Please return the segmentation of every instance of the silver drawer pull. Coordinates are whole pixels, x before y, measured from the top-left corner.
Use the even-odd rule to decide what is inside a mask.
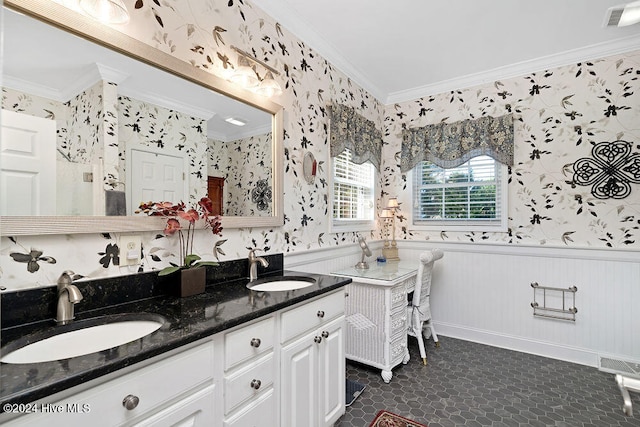
[[[261,340],[258,338],[252,338],[250,342],[250,345],[253,347],[258,348],[261,344]]]
[[[253,379],[250,384],[251,388],[258,390],[261,386],[261,381],[257,379]]]
[[[123,406],[128,410],[132,410],[136,408],[137,407],[139,403],[139,399],[137,396],[133,395],[130,394],[125,397],[122,402]]]
[[[314,338],[314,342],[317,343],[321,343],[322,339],[320,336],[315,336]]]
[[[319,311],[318,310],[317,315],[319,318],[323,318],[325,315],[324,311]]]
[[[324,339],[325,337],[325,339],[329,337],[330,333],[327,331],[323,331],[321,334]]]

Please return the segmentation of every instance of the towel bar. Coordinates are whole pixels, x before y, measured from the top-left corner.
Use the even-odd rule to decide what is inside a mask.
[[[575,315],[578,311],[575,305],[575,294],[578,290],[576,286],[572,286],[568,288],[564,288],[541,286],[535,281],[530,284],[533,289],[533,298],[534,300],[531,304],[534,316],[562,320],[575,321]],[[561,296],[562,301],[561,307],[551,307],[547,305],[547,291],[560,294],[555,297]],[[566,295],[567,293],[571,294],[572,301],[571,303],[571,307],[566,308]],[[542,291],[542,306],[536,300],[536,291]]]

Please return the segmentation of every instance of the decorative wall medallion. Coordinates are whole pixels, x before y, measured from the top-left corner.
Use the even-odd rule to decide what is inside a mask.
[[[591,193],[598,199],[622,199],[627,197],[631,192],[630,182],[636,184],[640,183],[640,153],[631,153],[632,143],[619,140],[611,142],[602,142],[595,145],[592,150],[592,158],[581,158],[574,162],[573,168],[574,172],[573,180],[577,185],[592,186]]]
[[[268,183],[268,180],[264,179],[257,181],[256,186],[251,192],[251,201],[256,204],[257,210],[262,211],[268,209],[270,203],[272,198],[272,190]]]

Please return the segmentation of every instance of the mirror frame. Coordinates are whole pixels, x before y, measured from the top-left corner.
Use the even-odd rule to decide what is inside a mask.
[[[222,216],[222,228],[262,227],[279,226],[284,225],[283,200],[283,134],[283,107],[261,96],[247,90],[240,88],[225,80],[105,25],[49,0],[4,0],[5,7],[39,20],[98,44],[224,95],[272,114],[272,166],[273,170],[272,197],[272,215],[268,217],[236,216]],[[74,234],[87,233],[155,231],[164,229],[166,218],[156,217],[132,216],[1,216],[0,221],[0,236],[13,236],[51,234]]]

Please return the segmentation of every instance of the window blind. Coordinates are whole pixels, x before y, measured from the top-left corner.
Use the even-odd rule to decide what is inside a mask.
[[[332,159],[333,163],[333,217],[334,221],[361,220],[369,221],[373,219],[374,167],[368,162],[358,165],[351,162],[351,153],[348,149]]]
[[[500,223],[503,219],[502,193],[503,189],[503,166],[490,157],[486,156],[478,156],[455,168],[445,169],[425,161],[419,163],[414,170],[414,190],[413,223],[426,225],[436,223],[463,224],[493,224]]]

